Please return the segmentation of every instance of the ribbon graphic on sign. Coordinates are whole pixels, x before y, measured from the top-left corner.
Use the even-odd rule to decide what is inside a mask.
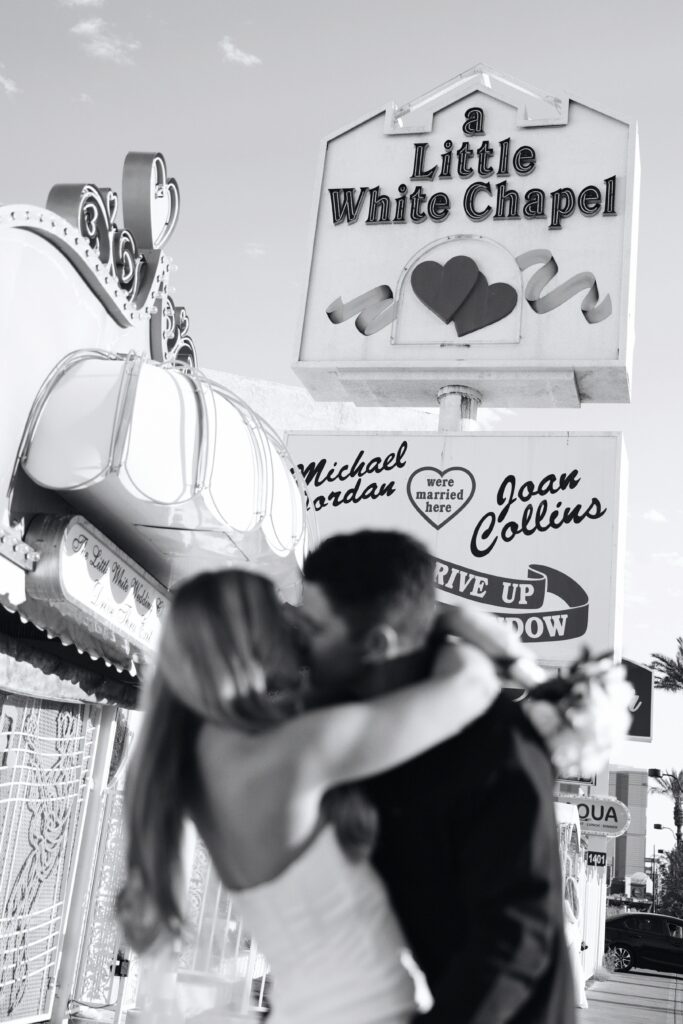
[[[592,273],[586,272],[575,275],[545,296],[541,295],[548,284],[558,273],[558,265],[549,250],[539,249],[530,251],[518,257],[517,262],[522,271],[538,263],[544,264],[532,277],[525,290],[525,298],[535,313],[542,314],[550,312],[581,292],[586,291],[581,307],[582,314],[589,324],[596,324],[610,316],[612,311],[611,298],[609,294],[600,302],[596,279]]]
[[[521,638],[527,642],[560,641],[579,638],[587,632],[589,611],[589,598],[583,587],[565,573],[551,567],[538,564],[529,565],[527,579],[513,579],[486,574],[437,558],[435,565],[435,582],[437,591],[487,605],[504,606],[505,610],[493,612],[498,617],[507,620]],[[562,610],[540,611],[548,595],[560,598],[568,606]]]
[[[411,276],[411,283],[417,298],[445,323],[453,322],[459,336],[475,332],[502,319],[515,309],[517,302],[517,291],[505,282],[496,282],[491,286],[470,257],[457,256],[442,265],[430,260],[416,265]],[[533,311],[540,315],[551,312],[582,292],[586,292],[581,304],[581,311],[587,323],[594,325],[608,318],[613,310],[609,293],[601,301],[595,275],[588,271],[577,274],[548,293],[542,294],[550,282],[559,272],[558,265],[549,249],[529,250],[515,259],[522,272],[535,264],[542,264],[526,286],[524,297]],[[331,322],[336,325],[354,317],[357,330],[365,336],[372,335],[392,323],[398,317],[399,305],[389,285],[380,285],[346,302],[339,296],[328,305],[326,313]]]
[[[397,317],[397,304],[393,299],[393,293],[390,287],[386,285],[376,287],[345,303],[340,295],[326,308],[326,313],[332,324],[339,324],[355,316],[355,325],[357,330],[366,337],[373,334],[387,326]]]

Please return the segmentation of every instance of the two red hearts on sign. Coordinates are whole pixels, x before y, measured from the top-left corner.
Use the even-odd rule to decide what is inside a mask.
[[[459,337],[465,336],[499,321],[513,311],[517,303],[518,295],[516,289],[503,281],[489,285],[487,279],[479,270],[475,261],[468,256],[455,256],[443,265],[435,261],[425,261],[417,265],[411,275],[411,284],[416,297],[446,324],[452,322]]]

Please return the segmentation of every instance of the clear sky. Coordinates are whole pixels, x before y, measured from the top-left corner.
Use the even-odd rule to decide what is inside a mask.
[[[52,183],[82,181],[120,189],[122,161],[129,150],[161,150],[181,189],[181,221],[166,249],[177,263],[174,299],[187,307],[203,366],[295,384],[290,367],[300,325],[313,220],[316,178],[323,136],[395,101],[406,102],[480,61],[547,92],[559,91],[639,123],[642,176],[633,402],[630,407],[587,407],[579,411],[516,413],[501,425],[518,429],[623,429],[630,464],[624,654],[645,662],[653,650],[673,652],[676,636],[683,633],[683,474],[678,460],[683,446],[682,259],[683,220],[680,55],[683,44],[683,7],[678,0],[572,0],[487,0],[486,4],[453,0],[343,0],[193,0],[3,0],[0,10],[0,118],[3,152],[0,174],[0,202],[44,203]],[[683,768],[683,697],[657,697],[655,745],[628,744],[620,762]]]

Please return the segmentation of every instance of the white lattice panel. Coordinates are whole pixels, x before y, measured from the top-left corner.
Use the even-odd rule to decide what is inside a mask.
[[[87,793],[99,711],[89,706],[51,703],[0,693],[0,1021],[20,1024],[47,1019],[52,1004],[56,970]]]

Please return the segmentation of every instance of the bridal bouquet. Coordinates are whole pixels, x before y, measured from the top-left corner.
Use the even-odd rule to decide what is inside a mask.
[[[566,672],[555,679],[548,680],[530,688],[522,707],[532,723],[545,740],[558,773],[565,777],[590,778],[607,764],[612,746],[628,734],[631,718],[630,706],[634,696],[633,686],[626,680],[624,667],[613,663],[611,656],[592,659],[587,653]]]
[[[587,650],[581,659],[559,677],[550,679],[509,627],[493,616],[462,605],[441,608],[439,625],[443,639],[468,642],[481,649],[493,659],[501,676],[527,691],[520,705],[545,741],[558,774],[588,779],[607,764],[612,746],[627,735],[631,720],[630,706],[635,692],[626,679],[624,666],[614,664],[611,656],[590,659]]]

